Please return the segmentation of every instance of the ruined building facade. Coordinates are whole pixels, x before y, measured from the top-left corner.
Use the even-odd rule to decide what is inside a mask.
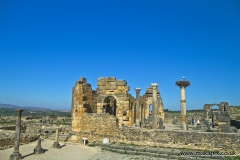
[[[164,120],[164,109],[162,99],[159,91],[157,88],[158,84],[152,84],[152,87],[146,89],[146,93],[140,97],[140,88],[136,88],[136,99],[129,93],[130,88],[125,80],[116,80],[116,77],[105,77],[103,78],[98,78],[98,88],[95,90],[92,89],[91,84],[88,84],[86,78],[80,78],[80,82],[78,80],[72,90],[72,131],[80,131],[81,126],[79,126],[83,113],[108,113],[111,115],[116,116],[119,128],[123,126],[121,125],[143,127],[143,124],[150,119],[154,122],[153,128],[158,128],[157,121]]]

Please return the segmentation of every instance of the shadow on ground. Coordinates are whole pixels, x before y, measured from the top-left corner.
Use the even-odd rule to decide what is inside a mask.
[[[22,160],[23,159],[30,156],[36,154],[34,152],[29,154],[28,154],[24,156],[22,156]],[[43,153],[47,152],[48,150],[47,149],[43,149]]]

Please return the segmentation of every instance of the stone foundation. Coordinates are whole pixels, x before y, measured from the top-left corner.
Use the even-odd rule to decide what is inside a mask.
[[[14,137],[8,137],[6,138],[0,138],[0,150],[2,150],[13,147],[14,145],[14,139],[15,141]],[[20,140],[20,144],[26,144],[37,140],[39,136],[37,135],[21,135]]]
[[[157,129],[150,130],[146,129],[130,127],[117,128],[117,122],[116,117],[112,116],[108,114],[92,114],[84,113],[80,125],[80,131],[76,133],[72,136],[77,141],[81,141],[82,137],[87,138],[90,143],[95,141],[102,142],[103,138],[109,138],[110,142],[115,142],[122,143],[139,145],[148,146],[158,146],[174,148],[184,148],[214,151],[228,152],[233,151],[239,155],[240,153],[240,134],[236,133],[226,133],[204,132],[178,131],[169,131]]]

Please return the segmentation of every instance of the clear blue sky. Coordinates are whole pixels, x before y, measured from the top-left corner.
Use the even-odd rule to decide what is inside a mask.
[[[0,103],[4,103],[25,106],[45,107],[53,109],[71,109],[72,88],[81,76],[86,77],[92,88],[96,90],[98,77],[115,76],[119,79],[125,79],[130,87],[130,92],[135,98],[135,87],[142,88],[141,95],[145,93],[146,89],[153,82],[158,83],[165,108],[172,110],[180,110],[180,90],[175,84],[176,80],[181,80],[183,75],[191,82],[191,86],[187,88],[187,109],[202,109],[205,103],[218,103],[225,100],[232,105],[240,105],[240,0],[203,0],[199,1],[187,0],[182,1],[176,0],[161,1],[157,0],[144,1],[138,0],[104,1],[80,1],[48,1],[44,0],[38,1],[28,0],[16,1],[0,0]]]

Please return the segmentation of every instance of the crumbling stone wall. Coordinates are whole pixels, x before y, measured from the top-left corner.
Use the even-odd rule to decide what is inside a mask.
[[[5,130],[14,130],[12,131],[16,130],[16,126],[3,126],[5,127],[0,127],[0,129]],[[25,132],[27,127],[22,125],[21,125],[20,128],[20,130],[25,130]]]
[[[72,90],[72,130],[77,131],[79,130],[78,125],[83,113],[85,112],[92,113],[96,112],[96,98],[94,98],[96,93],[97,92],[93,91],[90,84],[88,84],[86,78],[81,78],[79,82],[78,80]]]
[[[230,122],[231,126],[233,126],[237,128],[238,129],[240,129],[240,121],[238,120],[231,120]]]
[[[1,130],[0,135],[0,150],[2,150],[13,147],[14,146],[15,136],[14,131],[7,131]],[[20,138],[20,144],[26,144],[37,140],[39,136],[36,134],[25,134],[21,133]]]
[[[89,114],[85,113],[81,122],[81,131],[77,133],[79,140],[83,137],[88,138],[89,142],[97,141],[101,142],[104,137],[109,138],[111,142],[119,142],[140,145],[157,146],[177,148],[184,148],[204,150],[216,150],[224,152],[227,151],[234,151],[238,154],[240,154],[240,134],[232,133],[226,133],[204,132],[178,131],[169,131],[157,129],[151,130],[146,129],[142,128],[128,127],[118,128],[116,118],[107,114]]]
[[[116,115],[119,121],[119,125],[129,125],[131,126],[133,121],[132,116],[132,112],[133,98],[128,92],[130,88],[125,80],[117,80],[116,77],[107,77],[103,78],[98,78],[98,82],[97,95],[98,95],[97,100],[97,113],[106,113],[106,107],[114,108],[112,109],[115,110],[115,113],[109,113],[115,115]],[[116,104],[112,103],[110,105],[105,103],[105,99],[109,97],[113,97],[114,100],[115,98]]]
[[[84,113],[82,117],[82,119],[79,125],[80,129],[81,127],[81,132],[92,133],[107,134],[112,134],[117,132],[117,121],[116,117],[107,113],[98,114],[94,113]]]
[[[130,86],[128,86],[126,80],[117,80],[116,77],[105,77],[101,78],[98,78],[98,81],[96,91],[92,90],[91,85],[87,83],[87,78],[80,78],[80,81],[77,81],[72,91],[72,131],[80,131],[79,127],[81,119],[83,113],[97,113],[99,114],[104,113],[108,113],[115,116],[118,120],[119,126],[121,129],[122,125],[132,126],[135,121],[136,125],[136,120],[137,118],[138,124],[141,119],[147,119],[149,115],[149,107],[152,103],[152,96],[153,92],[152,88],[148,88],[145,95],[142,96],[140,102],[137,100],[130,94],[127,92],[130,90]],[[157,92],[157,105],[156,114],[158,119],[164,120],[164,110],[161,96],[159,90]],[[139,107],[139,105],[144,107]]]

